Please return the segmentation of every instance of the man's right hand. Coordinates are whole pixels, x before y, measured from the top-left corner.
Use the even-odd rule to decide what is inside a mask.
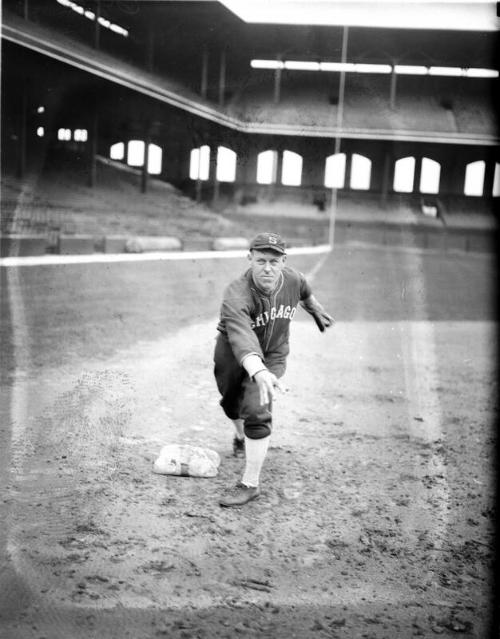
[[[277,377],[267,369],[265,369],[258,372],[254,375],[254,380],[258,386],[260,394],[260,405],[267,405],[271,400],[275,400],[276,396],[275,387],[282,392],[286,392],[284,388]]]

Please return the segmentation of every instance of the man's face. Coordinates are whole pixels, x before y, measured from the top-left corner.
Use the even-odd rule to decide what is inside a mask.
[[[265,292],[271,292],[275,287],[278,281],[281,272],[284,267],[286,260],[286,256],[270,250],[252,250],[248,256],[254,282]]]

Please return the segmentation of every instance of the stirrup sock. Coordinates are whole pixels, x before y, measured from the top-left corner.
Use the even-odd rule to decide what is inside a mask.
[[[237,420],[232,420],[235,428],[236,433],[236,437],[240,440],[243,440],[244,436],[244,426],[243,419],[235,419]]]
[[[270,436],[259,439],[251,439],[245,436],[245,469],[242,480],[243,484],[250,487],[258,487],[259,483],[260,474],[268,449],[270,440]]]

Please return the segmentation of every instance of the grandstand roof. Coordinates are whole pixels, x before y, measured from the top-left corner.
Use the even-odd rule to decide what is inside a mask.
[[[276,57],[283,54],[336,59],[340,58],[342,26],[350,23],[341,19],[331,24],[314,22],[314,7],[320,7],[322,15],[333,5],[341,18],[347,14],[340,9],[367,7],[364,12],[356,11],[367,16],[363,24],[351,24],[348,57],[354,61],[389,61],[402,58],[408,65],[426,60],[431,64],[486,67],[494,64],[497,32],[493,27],[500,24],[495,14],[495,3],[433,2],[359,2],[355,0],[330,2],[280,0],[237,3],[250,9],[260,5],[277,8],[285,5],[306,7],[301,14],[306,22],[287,23],[284,18],[294,13],[283,7],[280,21],[246,23],[221,3],[211,0],[186,2],[168,1],[136,3],[138,12],[130,16],[120,14],[119,8],[122,3],[110,3],[109,10],[115,19],[127,20],[134,38],[143,37],[146,31],[154,30],[156,45],[170,56],[172,64],[193,55],[199,56],[200,48],[205,45],[214,50],[226,49],[235,62],[246,65],[250,59],[264,54]],[[399,15],[402,25],[387,24],[390,13],[389,7],[393,7],[393,15]],[[432,25],[424,28],[417,15],[433,15]]]
[[[221,0],[221,2],[243,20],[250,23],[294,24],[338,26],[390,27],[395,28],[489,31],[499,30],[499,19],[496,13],[496,0],[398,0],[274,0],[270,2],[266,0]]]
[[[267,102],[263,106],[270,114],[264,123],[243,111],[258,94],[249,91],[257,76],[250,68],[251,59],[284,57],[288,59],[340,61],[343,29],[339,25],[246,23],[220,1],[122,1],[100,0],[101,16],[128,30],[128,37],[102,31],[99,52],[94,49],[95,24],[69,6],[78,6],[78,2],[51,0],[27,0],[28,20],[23,19],[23,4],[13,0],[3,0],[2,37],[30,51],[47,56],[81,70],[226,126],[249,132],[279,132],[291,135],[330,135],[334,132],[331,125],[334,108],[325,114],[324,126],[307,128],[306,123],[298,119],[295,127],[279,121],[280,113],[272,113]],[[414,64],[488,68],[496,65],[497,34],[484,22],[470,19],[478,30],[456,30],[461,21],[451,22],[453,29],[415,28],[415,24],[401,28],[383,26],[374,19],[375,26],[352,26],[349,30],[347,58],[349,62],[364,63]],[[334,3],[309,0],[294,4],[308,7],[308,21],[313,22],[314,6],[369,6],[365,13],[375,19],[379,5],[410,6],[413,2],[364,2],[339,0]],[[454,139],[469,133],[440,111],[439,101],[449,96],[435,96],[436,118],[426,118],[429,127]],[[473,4],[479,16],[486,6],[491,15],[492,3],[469,2],[424,2],[435,9],[438,3],[451,16],[450,9],[461,10],[464,17]],[[362,110],[356,105],[355,94],[351,93],[352,109],[349,115],[354,135],[367,135],[355,119],[369,121],[364,115],[370,107],[360,91]],[[208,92],[205,100],[200,94],[201,56],[205,47],[209,55]],[[216,103],[221,53],[225,51],[225,107]],[[486,108],[484,127],[477,132],[491,138],[494,126],[490,103]],[[387,122],[387,135],[394,129],[392,116],[383,104],[384,111],[379,111],[380,126]],[[400,122],[407,132],[421,134],[413,120],[403,113]],[[384,90],[383,98],[388,101],[387,79],[380,78],[377,85]],[[471,80],[471,94],[484,87],[475,80]],[[148,42],[153,49],[149,69],[146,63]],[[43,84],[38,67],[33,76]],[[323,102],[326,106],[330,97],[326,88]],[[365,95],[379,99],[371,88]],[[285,0],[274,0],[266,5],[280,4]],[[11,55],[4,57],[4,72]],[[17,67],[8,70],[13,74],[20,72]],[[27,65],[32,58],[25,56]],[[468,91],[460,86],[461,94]]]
[[[101,0],[101,15],[128,30],[127,46],[129,56],[140,55],[134,50],[154,36],[155,56],[158,65],[163,59],[172,68],[182,65],[182,73],[189,74],[189,67],[185,63],[199,58],[201,47],[206,46],[213,50],[226,49],[230,55],[230,64],[246,66],[250,58],[264,54],[275,57],[282,54],[339,59],[343,18],[347,13],[365,16],[364,24],[352,24],[349,41],[349,58],[354,61],[403,59],[407,65],[427,60],[431,64],[486,67],[494,64],[497,34],[493,26],[499,24],[494,12],[495,2],[438,2],[406,0],[402,2],[343,0],[285,0],[238,2],[238,6],[253,8],[263,5],[267,7],[280,7],[284,4],[303,9],[301,15],[309,23],[246,23],[220,2],[213,0],[178,1],[144,0],[140,2]],[[48,25],[74,37],[88,40],[92,36],[93,26],[87,19],[55,0],[28,0],[30,20]],[[313,22],[320,7],[322,14],[330,14],[334,9],[340,20],[328,25]],[[16,0],[3,0],[3,9],[17,9],[21,5]],[[431,25],[424,29],[418,15],[432,16]],[[400,25],[386,24],[391,13],[399,18]],[[282,15],[294,15],[288,8]],[[115,36],[118,48],[121,39]]]

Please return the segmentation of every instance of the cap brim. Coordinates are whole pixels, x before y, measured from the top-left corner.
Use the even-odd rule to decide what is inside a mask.
[[[251,250],[270,250],[277,253],[284,254],[286,253],[285,249],[271,244],[264,244],[266,245],[261,245],[251,246]]]

